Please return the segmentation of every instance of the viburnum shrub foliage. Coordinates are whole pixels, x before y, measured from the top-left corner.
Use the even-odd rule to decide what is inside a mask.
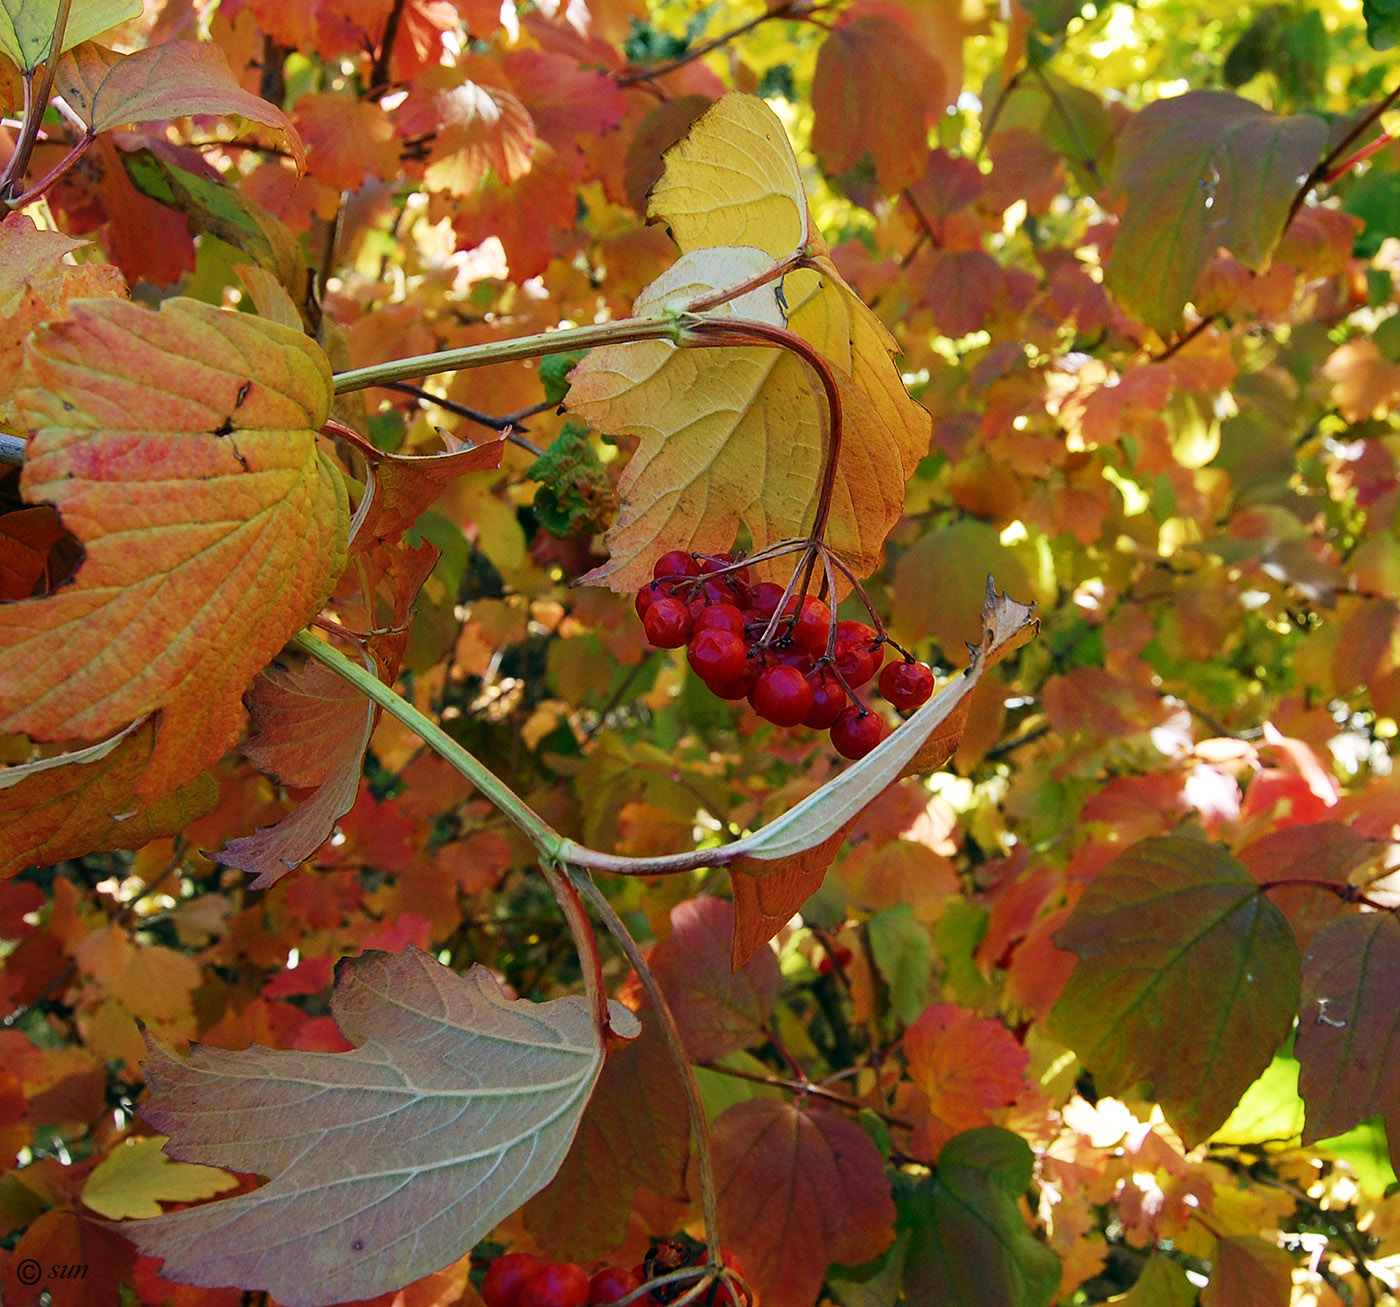
[[[9,1307],[688,1304],[779,1307],[1381,1304],[1400,1284],[1399,782],[1388,746],[1400,729],[1400,167],[1394,3],[726,1],[453,0],[26,0],[0,14],[0,1141],[0,1296]]]

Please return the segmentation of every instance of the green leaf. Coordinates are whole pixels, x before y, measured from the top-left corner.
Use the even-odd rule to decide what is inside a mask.
[[[1117,1094],[1145,1080],[1188,1147],[1217,1130],[1268,1063],[1291,1027],[1300,983],[1298,947],[1284,916],[1262,893],[1242,865],[1220,847],[1177,837],[1142,840],[1108,865],[1080,899],[1054,943],[1079,955],[1079,962],[1050,1018],[1052,1034],[1076,1052],[1093,1074],[1100,1094]]]
[[[1280,1054],[1273,1059],[1267,1069],[1250,1087],[1222,1126],[1212,1136],[1212,1142],[1238,1146],[1247,1146],[1300,1140],[1304,1122],[1304,1104],[1298,1093],[1299,1064],[1293,1057]]]
[[[1029,1231],[1018,1205],[1032,1177],[1033,1155],[1025,1141],[1003,1128],[987,1126],[954,1136],[941,1151],[936,1172],[919,1184],[911,1206],[916,1215],[905,1260],[905,1299],[912,1303],[935,1303],[942,1307],[1043,1307],[1051,1302],[1062,1278],[1059,1258]]]
[[[565,1157],[602,1065],[603,1049],[586,999],[572,996],[543,1003],[507,999],[490,973],[479,965],[460,977],[412,946],[402,954],[371,952],[341,962],[331,1006],[337,1023],[357,1047],[346,1053],[279,1051],[257,1046],[239,1052],[196,1046],[188,1061],[177,1060],[154,1043],[143,1071],[151,1091],[142,1116],[170,1136],[171,1155],[270,1177],[262,1189],[120,1227],[146,1253],[166,1258],[166,1273],[184,1284],[263,1288],[289,1307],[312,1307],[396,1290],[454,1261],[551,1178]],[[612,1022],[625,1036],[638,1028],[632,1013],[613,1003]]]
[[[1351,1169],[1362,1192],[1373,1201],[1379,1201],[1397,1182],[1396,1172],[1390,1163],[1386,1129],[1380,1118],[1376,1117],[1359,1125],[1342,1135],[1317,1141],[1315,1146],[1317,1150],[1343,1160]]]
[[[905,1025],[911,1024],[922,1011],[933,966],[933,944],[926,927],[914,919],[912,908],[905,904],[900,904],[875,914],[868,923],[871,950],[876,966],[889,988],[891,1008]]]
[[[1363,0],[1362,10],[1367,32],[1367,40],[1372,49],[1379,51],[1391,49],[1400,41],[1400,0]]]
[[[553,536],[565,538],[602,531],[610,521],[614,498],[611,481],[592,444],[587,426],[570,421],[546,451],[525,472],[527,479],[541,482],[534,499],[534,511],[541,525]]]
[[[59,0],[0,0],[0,50],[23,71],[32,70],[48,56],[59,7]],[[59,54],[142,13],[142,0],[72,0]]]
[[[1191,1307],[1197,1301],[1197,1290],[1181,1267],[1155,1250],[1151,1255],[1131,1290],[1108,1301],[1126,1307]]]
[[[1320,156],[1328,133],[1323,119],[1309,115],[1279,118],[1252,102],[1223,90],[1198,90],[1148,105],[1126,126],[1119,144],[1114,185],[1128,200],[1106,271],[1107,285],[1164,337],[1176,328],[1199,275],[1218,247],[1224,246],[1249,268],[1262,271],[1282,232],[1294,195]]]

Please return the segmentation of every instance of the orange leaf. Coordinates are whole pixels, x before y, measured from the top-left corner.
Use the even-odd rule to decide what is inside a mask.
[[[295,120],[307,145],[311,172],[317,181],[339,190],[358,190],[367,177],[388,178],[400,171],[399,152],[392,125],[386,113],[378,104],[331,92],[312,92],[297,99],[294,111]]]
[[[212,43],[176,40],[124,55],[89,42],[70,50],[60,61],[54,89],[93,132],[103,132],[124,124],[192,115],[235,114],[272,128],[284,138],[300,171],[306,163],[301,140],[284,113],[268,101],[239,87],[220,48]]]
[[[45,1212],[26,1231],[13,1252],[7,1255],[3,1279],[3,1301],[13,1307],[28,1307],[39,1302],[41,1294],[49,1293],[51,1307],[116,1307],[122,1297],[120,1286],[129,1279],[137,1253],[121,1236],[67,1209],[59,1208]],[[24,1262],[37,1262],[42,1270],[82,1266],[86,1272],[81,1278],[46,1275],[31,1285],[19,1274]]]
[[[66,534],[56,514],[48,505],[9,513],[0,518],[0,601],[26,598],[32,595],[47,566],[50,548]]]
[[[931,121],[947,106],[944,69],[924,45],[904,7],[875,0],[860,0],[840,16],[818,53],[811,91],[813,107],[812,147],[828,174],[840,174],[856,166],[865,154],[871,154],[882,193],[894,194],[920,177],[928,155],[928,130]]]
[[[203,773],[170,794],[150,802],[140,798],[137,791],[152,754],[157,729],[150,720],[108,750],[105,746],[81,752],[91,761],[61,760],[66,765],[36,765],[8,768],[0,776],[0,877],[9,877],[31,865],[45,867],[65,859],[103,850],[138,848],[153,839],[177,832],[215,805],[218,791],[209,773]]]
[[[881,1153],[858,1123],[829,1110],[800,1108],[786,1101],[757,1099],[731,1106],[714,1123],[712,1141],[723,1238],[740,1259],[764,1307],[810,1307],[817,1299],[827,1266],[835,1262],[856,1266],[877,1257],[893,1240],[894,1207]]]
[[[849,824],[814,847],[775,864],[757,859],[741,858],[729,866],[735,909],[735,926],[731,965],[737,970],[784,927],[805,901],[821,887],[828,867],[846,836]]]
[[[1024,1073],[1030,1057],[1002,1023],[951,1004],[936,1004],[927,1008],[905,1032],[904,1047],[911,1077],[928,1099],[928,1117],[919,1130],[931,1157],[955,1134],[991,1123],[990,1111],[1012,1105],[1027,1089]]]
[[[87,551],[74,581],[54,594],[0,606],[0,647],[9,663],[0,701],[0,727],[47,739],[100,738],[158,709],[164,714],[141,794],[167,794],[193,771],[216,760],[237,737],[243,716],[239,698],[255,673],[320,609],[343,562],[348,511],[342,477],[315,447],[330,399],[330,367],[318,346],[301,334],[259,319],[176,298],[155,312],[121,301],[84,301],[69,319],[44,328],[27,348],[28,385],[16,400],[34,432],[21,484],[30,501],[51,501]]]

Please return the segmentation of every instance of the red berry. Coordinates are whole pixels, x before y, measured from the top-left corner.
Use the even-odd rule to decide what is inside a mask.
[[[621,1267],[607,1267],[594,1274],[589,1283],[589,1307],[601,1307],[601,1305],[614,1303],[640,1287],[642,1279],[633,1272]]]
[[[525,1253],[508,1253],[494,1259],[487,1270],[481,1288],[481,1297],[487,1307],[519,1307],[519,1292],[526,1280],[546,1264],[536,1255]]]
[[[749,608],[756,616],[766,621],[772,617],[782,599],[784,588],[772,582],[762,582],[750,589]]]
[[[689,666],[708,684],[715,685],[733,682],[743,675],[747,662],[746,646],[741,636],[728,629],[707,627],[696,632],[691,639],[688,655]]]
[[[902,661],[886,665],[881,672],[879,682],[880,693],[893,705],[904,712],[916,708],[926,702],[932,694],[934,679],[931,669],[922,662]]]
[[[758,659],[748,658],[743,672],[734,680],[723,682],[706,682],[709,689],[716,697],[730,701],[739,701],[749,696],[759,675],[764,668]]]
[[[731,603],[721,602],[707,607],[694,619],[693,634],[707,628],[726,629],[742,637],[745,633],[745,619],[741,610]]]
[[[837,623],[837,639],[866,646],[873,644],[879,639],[878,633],[867,624],[852,620],[843,620]]]
[[[838,639],[834,649],[833,662],[850,687],[856,688],[867,683],[878,671],[882,655],[879,650],[871,651],[866,645]]]
[[[791,638],[796,645],[815,654],[825,654],[831,623],[831,614],[827,605],[820,599],[808,596],[803,602],[798,618],[791,632]]]
[[[658,596],[658,591],[650,584],[646,584],[638,591],[634,604],[635,610],[639,618],[644,617],[646,612]]]
[[[589,1296],[589,1278],[582,1268],[571,1263],[550,1263],[542,1264],[521,1286],[516,1299],[517,1307],[587,1307]]]
[[[827,671],[809,673],[808,679],[813,691],[813,704],[802,724],[809,728],[819,730],[829,730],[849,701],[846,692],[834,676]]]
[[[780,665],[766,669],[758,678],[753,689],[753,704],[760,716],[777,725],[786,727],[800,724],[811,710],[814,700],[812,688],[804,674],[798,668]]]
[[[686,551],[675,550],[663,554],[654,565],[653,574],[656,579],[682,576],[691,577],[699,575],[700,567],[693,557]]]
[[[643,616],[643,625],[648,641],[656,648],[677,648],[685,644],[690,633],[691,616],[687,605],[672,596],[662,596],[654,600]]]
[[[865,756],[878,745],[884,733],[884,723],[876,714],[868,712],[855,704],[850,704],[844,709],[830,728],[830,738],[837,752],[846,758],[854,760]]]

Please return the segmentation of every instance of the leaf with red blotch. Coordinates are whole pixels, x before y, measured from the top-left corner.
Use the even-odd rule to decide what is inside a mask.
[[[1292,1278],[1295,1265],[1293,1257],[1285,1250],[1256,1236],[1246,1235],[1219,1238],[1211,1255],[1211,1276],[1200,1297],[1201,1307],[1287,1307],[1292,1300]]]
[[[906,8],[879,0],[859,0],[841,13],[818,51],[811,92],[814,111],[811,145],[827,174],[840,174],[856,166],[867,153],[871,154],[883,194],[894,195],[920,177],[928,157],[928,127],[947,106],[946,80],[942,64],[924,44]]]
[[[957,1304],[961,1307],[1048,1307],[1060,1286],[1060,1259],[1028,1229],[1020,1208],[1032,1177],[1035,1159],[1026,1140],[999,1127],[985,1126],[953,1137],[942,1151],[936,1171],[918,1184],[908,1205],[913,1221],[904,1266],[904,1296],[910,1303]]]
[[[157,798],[221,755],[240,733],[241,696],[257,671],[320,609],[344,563],[348,510],[343,476],[315,446],[330,400],[330,366],[316,343],[284,326],[176,298],[156,312],[119,300],[82,301],[69,319],[48,325],[27,345],[27,384],[15,398],[33,430],[20,486],[28,501],[52,503],[86,550],[74,581],[52,594],[0,606],[0,645],[8,670],[0,695],[0,728],[51,740],[101,738],[154,711],[162,714],[141,794]]]
[[[1389,912],[1347,915],[1320,928],[1305,954],[1295,1050],[1300,1065],[1299,1092],[1306,1106],[1304,1145],[1344,1132],[1378,1112],[1384,1112],[1392,1157],[1400,1155],[1400,1033],[1397,1029],[1396,977],[1400,975],[1400,924]]]
[[[31,597],[47,568],[50,548],[67,534],[56,513],[47,505],[10,512],[0,517],[0,602]]]
[[[1320,157],[1327,137],[1327,123],[1312,114],[1281,118],[1251,101],[1224,90],[1195,90],[1151,103],[1132,118],[1120,137],[1113,185],[1128,199],[1106,270],[1106,283],[1150,326],[1165,336],[1179,325],[1182,310],[1208,260],[1222,245],[1253,271],[1262,271],[1282,233],[1295,192]]]
[[[722,1236],[744,1265],[746,1275],[765,1307],[809,1307],[817,1299],[827,1267],[834,1263],[857,1266],[875,1258],[893,1242],[895,1211],[882,1155],[861,1126],[837,1112],[770,1099],[755,1099],[730,1107],[713,1123],[712,1142]]]
[[[720,898],[685,900],[670,911],[672,934],[653,949],[648,960],[671,1006],[689,1057],[696,1063],[720,1058],[754,1044],[771,1013],[782,979],[772,950],[758,950],[740,969],[730,967],[736,919],[734,905]]]
[[[415,78],[404,101],[395,114],[395,129],[402,138],[427,138],[431,141],[424,178],[427,189],[457,196],[472,195],[490,171],[508,185],[529,173],[536,142],[536,129],[529,112],[510,88],[501,84],[499,64],[480,56],[466,56],[451,67],[438,65],[426,68]]]
[[[639,1188],[671,1201],[685,1196],[684,1178],[689,1151],[689,1112],[684,1089],[653,1015],[641,1012],[642,1035],[609,1054],[571,1148],[555,1178],[526,1204],[523,1213],[526,1228],[554,1257],[586,1263],[611,1254],[623,1241]]]
[[[149,719],[124,735],[85,750],[0,770],[0,877],[10,877],[30,866],[46,867],[65,859],[105,850],[139,848],[151,840],[178,832],[215,805],[219,792],[211,774],[204,772],[168,794],[151,801],[140,798],[137,790],[152,757],[157,730],[155,722]]]
[[[252,1193],[117,1227],[145,1253],[166,1258],[165,1276],[185,1283],[265,1289],[288,1307],[315,1307],[394,1290],[452,1262],[551,1178],[566,1154],[603,1062],[603,1047],[587,1000],[580,996],[540,1003],[507,999],[490,973],[478,965],[460,977],[414,947],[401,954],[369,953],[340,962],[331,1006],[336,1022],[357,1047],[348,1053],[276,1051],[256,1046],[238,1053],[198,1046],[181,1062],[152,1042],[144,1073],[151,1092],[141,1115],[170,1138],[165,1151],[178,1158],[271,1177]],[[639,1028],[632,1014],[614,1002],[609,1015],[624,1036]]]
[[[59,62],[54,89],[94,134],[126,124],[194,115],[235,114],[273,129],[284,139],[300,172],[306,163],[301,140],[284,113],[264,98],[242,89],[234,79],[222,50],[213,43],[173,40],[125,55],[90,42],[70,50]]]
[[[990,1123],[989,1112],[1012,1105],[1028,1089],[1024,1074],[1030,1054],[1000,1022],[951,1004],[936,1004],[926,1008],[904,1033],[904,1049],[911,1078],[928,1100],[928,1118],[920,1123],[919,1133],[930,1157],[935,1157],[952,1136]]]
[[[55,1208],[44,1213],[26,1230],[12,1253],[8,1254],[3,1276],[3,1301],[10,1307],[28,1307],[39,1302],[41,1294],[49,1293],[51,1307],[119,1307],[122,1284],[128,1281],[137,1254],[125,1240],[101,1223],[89,1220],[66,1208]],[[44,1276],[32,1285],[19,1278],[18,1269],[26,1261],[38,1263],[41,1268],[78,1267],[87,1268],[81,1277]]]
[[[1249,1085],[1262,1073],[1291,1026],[1299,987],[1299,950],[1282,912],[1264,896],[1241,864],[1221,847],[1178,836],[1139,841],[1105,868],[1077,902],[1066,925],[1055,936],[1056,946],[1075,952],[1080,960],[1050,1018],[1051,1033],[1078,1054],[1093,1075],[1100,1094],[1115,1095],[1145,1080],[1169,1121],[1189,1147],[1209,1136],[1225,1120]]]

